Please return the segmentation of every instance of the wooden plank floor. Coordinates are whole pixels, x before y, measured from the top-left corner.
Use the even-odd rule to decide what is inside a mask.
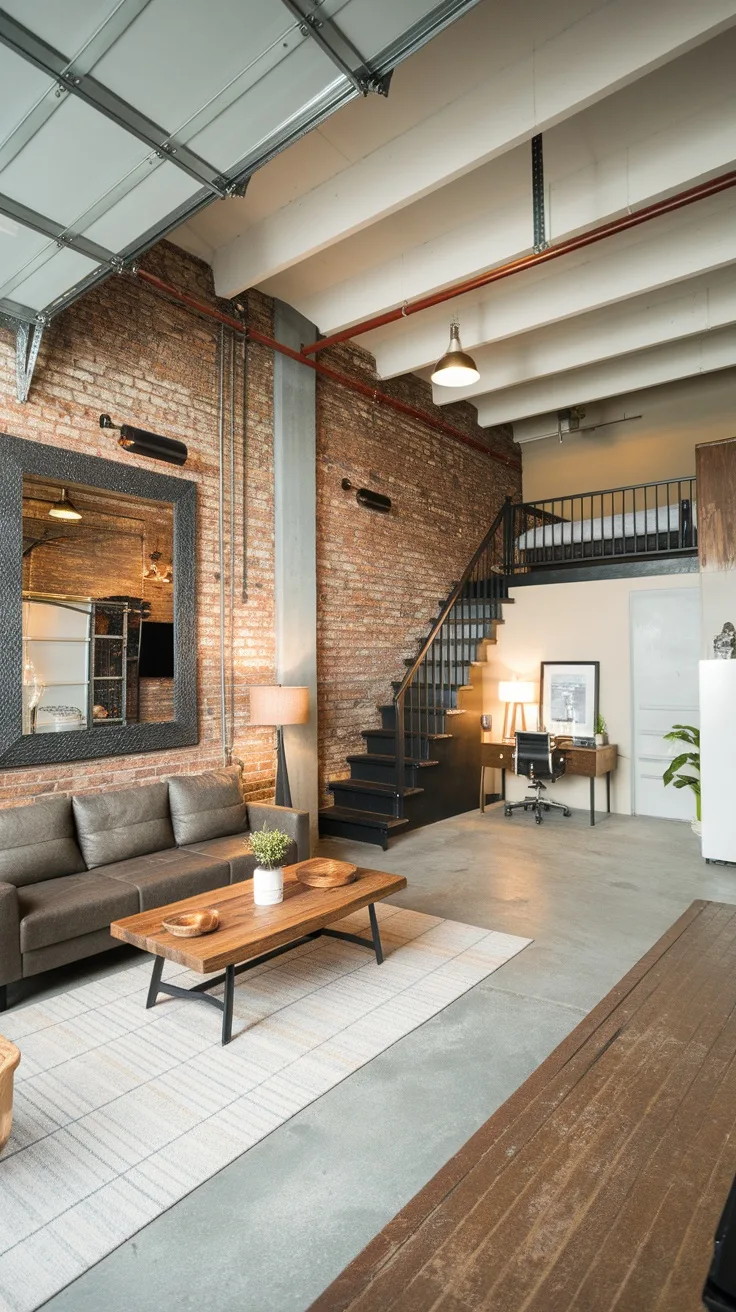
[[[480,1312],[696,1312],[712,1253],[713,1234],[736,1170],[736,906],[697,901],[512,1096],[314,1303],[310,1312]]]

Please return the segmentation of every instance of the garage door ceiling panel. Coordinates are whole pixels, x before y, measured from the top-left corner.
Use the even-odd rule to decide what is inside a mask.
[[[95,270],[95,263],[76,252],[68,250],[60,250],[39,269],[13,289],[13,297],[37,311],[41,310],[61,295],[68,288],[79,282]]]
[[[54,85],[53,80],[29,64],[13,52],[0,46],[0,143],[4,142],[37,103]]]
[[[305,105],[311,105],[345,85],[328,58],[312,43],[303,43],[288,55],[269,76],[256,84],[213,122],[188,143],[191,149],[224,170],[233,169],[240,161],[252,158],[261,144],[274,141],[300,113]]]
[[[2,295],[4,284],[17,272],[49,245],[48,238],[25,227],[11,219],[0,214],[0,295]]]
[[[161,164],[133,189],[99,218],[87,227],[79,227],[84,236],[113,251],[122,251],[132,245],[139,236],[153,226],[163,213],[168,214],[193,197],[200,189],[197,182],[173,166],[165,163]]]
[[[357,49],[361,51],[367,60],[373,59],[396,41],[409,29],[422,19],[432,7],[422,0],[372,0],[369,5],[362,4],[362,0],[352,0],[340,14],[339,21],[340,30]]]
[[[69,97],[0,174],[0,191],[36,211],[68,225],[121,177],[150,153],[140,141],[76,98]]]
[[[478,0],[331,0],[296,0],[298,14],[287,0],[49,0],[0,0],[0,188],[18,230],[0,234],[0,287],[12,287],[15,301],[54,314],[122,260],[132,258],[259,166],[357,94],[356,77],[367,80],[365,61],[391,46],[382,73]],[[12,210],[12,201],[26,208],[27,214]],[[29,231],[39,222],[45,235]]]
[[[121,5],[121,0],[46,0],[4,0],[1,9],[48,44],[72,56],[76,54]],[[126,5],[127,0],[122,0],[122,5]]]
[[[153,0],[95,68],[94,77],[173,133],[251,64],[256,71],[263,57],[275,47],[272,58],[277,63],[280,57],[280,42],[295,24],[281,3],[262,4],[262,0],[210,0],[206,6],[199,0]]]

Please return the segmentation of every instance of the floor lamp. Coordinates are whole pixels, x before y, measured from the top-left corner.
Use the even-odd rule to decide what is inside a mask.
[[[521,726],[525,732],[527,728],[525,706],[536,701],[536,685],[530,681],[499,681],[499,701],[505,703],[503,733],[503,740],[513,739],[516,733],[519,708],[521,708]]]
[[[307,687],[275,685],[255,685],[250,689],[250,724],[274,726],[277,732],[277,767],[275,801],[277,805],[292,807],[292,802],[283,739],[283,726],[308,723],[309,718],[309,691]]]

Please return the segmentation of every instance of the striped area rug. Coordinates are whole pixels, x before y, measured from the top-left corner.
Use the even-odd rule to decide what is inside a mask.
[[[241,976],[236,989],[234,1039],[225,1049],[219,1044],[220,1016],[215,1009],[164,996],[153,1010],[144,1010],[151,958],[56,997],[2,1015],[3,1033],[20,1047],[12,1137],[0,1161],[0,1309],[4,1312],[30,1312],[286,1120],[437,1013],[524,948],[531,941],[382,904],[377,905],[386,960],[380,969],[364,949],[335,939],[320,938]],[[368,933],[367,908],[339,922],[349,932]],[[168,962],[163,976],[185,986],[201,979]]]

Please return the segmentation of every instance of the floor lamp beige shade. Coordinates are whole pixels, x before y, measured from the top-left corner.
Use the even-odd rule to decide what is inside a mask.
[[[517,730],[517,721],[521,709],[521,727],[525,732],[527,728],[525,706],[535,702],[537,696],[535,684],[531,681],[514,680],[499,682],[499,701],[505,703],[503,733],[503,739],[513,738]]]
[[[306,724],[309,719],[309,691],[307,687],[282,685],[253,685],[250,690],[250,724],[274,726],[277,730],[277,767],[275,799],[277,805],[291,807],[292,802],[284,746],[282,729],[283,725],[295,725]]]

